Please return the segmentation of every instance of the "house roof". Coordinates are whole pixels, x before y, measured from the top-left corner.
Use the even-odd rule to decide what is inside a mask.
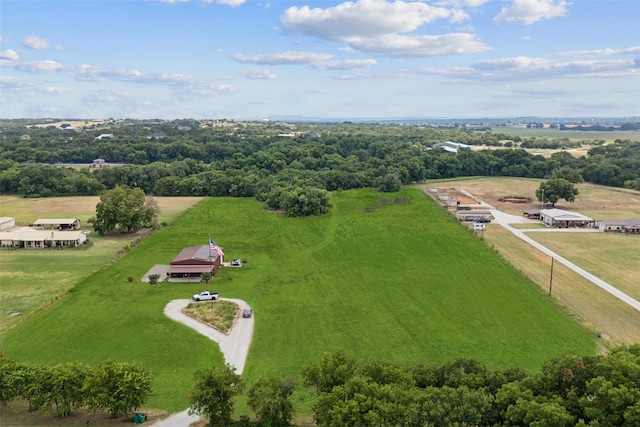
[[[73,224],[79,221],[76,217],[71,219],[65,218],[67,219],[37,219],[34,223],[34,225],[56,225],[69,224]]]
[[[7,240],[18,241],[59,241],[84,240],[84,235],[86,238],[86,233],[80,230],[64,231],[36,230],[29,227],[20,227],[19,229],[12,231],[0,231],[0,240],[7,241]]]
[[[489,210],[462,210],[458,211],[459,216],[460,215],[487,215],[491,214],[491,211]]]
[[[208,264],[213,264],[219,255],[215,251],[211,251],[208,245],[204,245],[200,246],[196,246],[185,248],[171,261],[170,265],[179,265]]]
[[[14,219],[16,218],[11,217],[0,217],[0,224],[8,223],[16,220]]]
[[[632,227],[636,227],[640,226],[640,218],[625,218],[627,219],[613,220],[604,220],[600,222],[608,226],[617,226]]]
[[[591,218],[576,212],[567,211],[559,209],[546,209],[540,210],[540,214],[546,216],[553,218],[554,220],[575,221],[581,220],[584,221],[593,221],[593,219]]]

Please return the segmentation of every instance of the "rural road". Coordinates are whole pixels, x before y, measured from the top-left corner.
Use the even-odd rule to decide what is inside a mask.
[[[592,228],[575,228],[555,229],[551,228],[517,229],[508,225],[514,223],[541,223],[536,220],[532,220],[516,215],[507,214],[488,205],[494,218],[493,222],[502,226],[513,233],[513,234],[564,265],[602,289],[622,301],[639,311],[640,311],[640,301],[637,300],[596,276],[557,254],[529,237],[524,233],[531,232],[568,232],[591,233],[599,233],[599,230]]]
[[[254,324],[254,317],[246,318],[238,317],[233,327],[228,335],[202,323],[182,313],[182,309],[186,307],[192,301],[188,299],[180,299],[169,302],[164,309],[164,315],[188,326],[219,344],[226,363],[236,368],[236,374],[242,374],[253,336]],[[190,415],[187,409],[181,412],[152,424],[155,427],[187,427],[201,418],[197,415]],[[251,308],[244,300],[221,298],[223,300],[232,302],[238,305],[241,313],[245,308]]]

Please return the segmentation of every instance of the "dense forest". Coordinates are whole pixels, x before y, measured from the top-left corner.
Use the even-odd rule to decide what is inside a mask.
[[[316,200],[309,209],[326,209],[326,191],[371,187],[387,192],[396,191],[402,185],[432,179],[465,176],[506,176],[540,178],[562,177],[574,182],[586,181],[603,185],[640,189],[640,141],[620,140],[605,145],[603,140],[575,141],[564,138],[555,139],[514,137],[487,129],[479,131],[462,128],[391,124],[250,122],[177,120],[127,121],[89,122],[79,129],[69,126],[33,126],[30,122],[3,121],[0,130],[0,193],[34,197],[73,195],[96,195],[120,185],[142,188],[147,194],[162,196],[222,196],[255,197],[273,208],[282,208],[287,199],[303,197]],[[461,150],[454,154],[434,145],[448,141],[483,147],[479,150]],[[523,148],[553,148],[562,150],[547,158],[527,152]],[[565,150],[585,144],[590,146],[587,156],[576,157]],[[97,158],[105,159],[112,167],[92,169],[86,166]]]

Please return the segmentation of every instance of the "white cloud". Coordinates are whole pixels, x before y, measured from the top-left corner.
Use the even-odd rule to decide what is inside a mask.
[[[347,2],[331,8],[289,7],[280,18],[283,29],[290,33],[298,33],[327,40],[347,43],[351,49],[380,56],[399,57],[419,57],[452,54],[473,53],[485,51],[490,49],[471,34],[457,33],[438,35],[419,35],[410,33],[438,19],[448,19],[455,24],[470,18],[463,10],[432,6],[422,2],[405,2],[400,0],[392,2],[381,0],[360,0],[356,2]]]
[[[325,40],[344,41],[354,37],[370,37],[393,33],[414,31],[421,26],[439,19],[449,18],[453,13],[444,7],[434,7],[422,2],[405,2],[400,0],[393,2],[388,2],[384,0],[360,0],[356,2],[347,2],[326,9],[314,8],[307,6],[288,8],[281,17],[281,24],[286,31],[314,36]]]
[[[319,53],[296,51],[284,51],[286,52],[263,54],[256,54],[252,55],[244,54],[236,54],[232,55],[233,59],[239,62],[267,65],[293,65],[297,64],[308,65],[331,59],[334,55]]]
[[[0,75],[0,88],[7,89],[18,89],[30,86],[34,84],[23,79],[13,77],[3,76]]]
[[[311,66],[316,69],[329,70],[350,70],[367,68],[376,65],[377,61],[373,59],[364,59],[360,60],[350,60],[330,61],[320,62]]]
[[[615,55],[640,54],[640,46],[631,47],[622,49],[611,49],[611,48],[596,50],[581,50],[561,52],[557,54],[560,56],[613,56]]]
[[[510,6],[503,7],[501,11],[492,21],[497,24],[510,23],[521,23],[529,25],[543,19],[549,19],[560,16],[566,15],[568,6],[572,4],[564,0],[514,0]]]
[[[556,61],[544,58],[537,58],[521,56],[509,58],[482,61],[467,67],[443,69],[424,67],[414,71],[418,73],[436,75],[456,79],[475,81],[494,81],[498,82],[513,81],[527,81],[561,79],[575,76],[607,78],[612,77],[639,76],[638,70],[634,70],[634,60],[574,61]]]
[[[52,93],[57,94],[64,93],[64,90],[61,88],[52,86],[42,87],[42,91],[46,93]]]
[[[438,5],[443,6],[466,7],[478,7],[486,3],[491,0],[443,0],[436,3]]]
[[[276,74],[265,68],[258,69],[242,70],[238,71],[239,74],[244,76],[249,79],[258,80],[266,79],[268,80],[272,80],[277,78]]]
[[[7,43],[6,39],[0,35],[0,44],[4,44]]]
[[[476,40],[473,35],[466,33],[453,33],[444,35],[432,36],[427,35],[421,36],[408,36],[395,34],[382,36],[375,38],[352,39],[350,44],[354,49],[375,55],[393,57],[424,57],[454,54],[475,53],[487,51],[489,48],[481,42]]]
[[[48,40],[40,38],[36,36],[25,36],[22,42],[22,45],[28,48],[37,50],[42,49],[61,49],[61,46],[55,46],[51,44]]]
[[[10,49],[3,50],[5,51],[0,52],[0,60],[15,61],[19,60],[19,56],[18,55],[14,50]]]

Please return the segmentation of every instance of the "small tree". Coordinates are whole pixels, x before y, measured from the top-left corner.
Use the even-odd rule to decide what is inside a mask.
[[[248,392],[248,399],[247,403],[250,408],[255,411],[256,415],[261,421],[262,425],[269,427],[283,426],[287,426],[292,419],[295,412],[294,406],[290,398],[297,386],[295,379],[283,378],[272,374],[261,378],[256,381]]]
[[[241,377],[235,373],[235,368],[227,364],[226,366],[199,372],[195,376],[195,385],[189,396],[191,406],[189,412],[207,416],[209,419],[209,425],[222,424],[229,424],[235,403],[234,397],[242,392],[244,388]]]
[[[206,289],[208,292],[209,288],[209,285],[211,281],[212,277],[212,274],[209,272],[205,272],[201,274],[201,282],[205,284],[206,285]]]
[[[148,276],[148,278],[150,285],[155,285],[155,288],[157,292],[157,284],[159,280],[160,275],[157,273],[153,273]]]

